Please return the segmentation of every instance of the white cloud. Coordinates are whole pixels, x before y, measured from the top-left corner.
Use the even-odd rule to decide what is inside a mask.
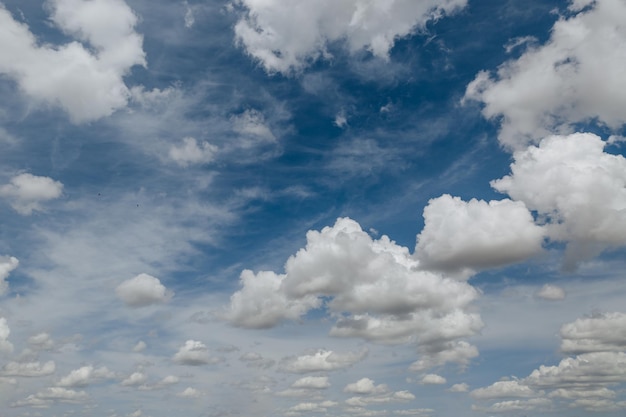
[[[106,379],[110,379],[115,377],[114,373],[110,371],[105,367],[95,368],[91,365],[87,365],[72,371],[67,375],[59,380],[56,385],[60,387],[84,387],[98,380]]]
[[[169,152],[169,156],[174,162],[183,167],[196,164],[202,164],[212,162],[218,149],[216,146],[204,141],[199,144],[195,138],[191,137],[187,137],[183,139],[183,143],[179,146],[171,145]]]
[[[473,406],[472,410],[494,413],[510,413],[518,411],[529,411],[539,409],[547,409],[553,404],[549,399],[543,398],[533,398],[526,400],[512,400],[497,402],[486,408]]]
[[[551,133],[570,133],[575,124],[595,120],[613,130],[619,129],[626,121],[626,81],[621,70],[626,64],[626,29],[622,23],[626,18],[626,3],[614,0],[597,0],[599,1],[571,2],[570,11],[581,12],[572,16],[568,13],[557,21],[552,28],[550,39],[542,46],[531,46],[517,59],[509,61],[500,66],[495,77],[487,72],[480,72],[467,88],[465,98],[484,102],[483,115],[491,119],[503,117],[499,140],[510,148],[519,149],[530,141],[535,141]]]
[[[476,334],[483,326],[478,314],[466,311],[479,293],[470,285],[437,273],[417,270],[418,263],[405,247],[398,246],[386,236],[374,241],[353,219],[339,218],[333,227],[307,232],[307,246],[286,261],[285,274],[262,271],[255,275],[250,270],[242,273],[242,289],[233,295],[226,316],[234,325],[254,328],[271,327],[286,319],[297,319],[308,311],[321,305],[321,297],[327,297],[326,306],[331,313],[341,313],[330,333],[334,336],[355,337],[385,343],[401,343],[417,341],[425,363],[441,364],[449,360],[464,364],[477,353],[475,348],[459,344],[459,339]]]
[[[363,350],[359,352],[336,353],[331,350],[326,350],[320,349],[314,353],[295,357],[284,358],[279,365],[282,371],[293,373],[303,373],[327,371],[332,371],[348,367],[363,360],[368,354],[368,350]]]
[[[36,176],[29,173],[23,173],[11,178],[10,183],[0,186],[0,196],[9,200],[12,207],[19,213],[23,215],[31,215],[33,211],[43,211],[41,203],[59,198],[62,194],[63,188],[63,184],[48,177],[40,176]]]
[[[12,343],[7,340],[10,334],[10,329],[7,322],[6,318],[0,316],[0,353],[10,353],[13,351],[13,347]]]
[[[474,390],[471,393],[472,398],[480,400],[516,397],[528,398],[537,396],[536,392],[526,385],[521,384],[516,380],[509,381],[499,381],[487,387]]]
[[[44,363],[36,362],[18,362],[12,361],[3,366],[0,375],[7,376],[34,377],[46,376],[54,373],[56,368],[54,361],[48,361]]]
[[[0,256],[0,295],[2,295],[6,292],[8,288],[8,284],[6,281],[6,279],[9,275],[19,264],[19,262],[17,258],[10,256]]]
[[[168,291],[165,286],[163,286],[158,278],[143,273],[121,283],[116,289],[116,294],[127,306],[134,307],[142,307],[154,304],[166,303],[171,298],[172,293]]]
[[[507,200],[485,202],[487,201],[473,199],[467,202],[447,194],[430,200],[424,211],[425,227],[418,236],[415,253],[425,267],[433,267],[454,270],[466,268],[479,269],[494,267],[521,261],[539,253],[542,246],[544,232],[541,227],[535,225],[533,217],[523,202]]]
[[[137,353],[140,352],[144,351],[147,347],[147,345],[144,341],[140,340],[133,348],[132,351]]]
[[[275,363],[274,359],[265,358],[261,355],[257,353],[253,352],[249,352],[239,357],[240,361],[246,362],[247,366],[255,368],[266,369],[272,367]]]
[[[422,384],[429,385],[442,385],[446,383],[447,381],[445,378],[439,375],[435,374],[427,374],[422,377],[421,382]]]
[[[366,378],[362,378],[356,382],[346,385],[343,391],[347,393],[357,394],[364,395],[383,394],[389,391],[388,387],[384,384],[375,385],[373,380]]]
[[[134,372],[126,378],[122,380],[121,385],[126,386],[138,386],[144,384],[147,380],[147,376],[141,372]]]
[[[4,7],[0,5],[0,54],[5,58],[0,65],[0,73],[14,80],[25,94],[39,101],[59,106],[69,113],[71,119],[77,123],[95,120],[109,115],[118,109],[126,106],[130,94],[123,79],[133,65],[145,65],[145,55],[142,48],[142,37],[133,30],[138,18],[123,0],[51,0],[47,3],[52,22],[66,34],[82,42],[74,41],[58,46],[39,43],[26,25],[15,20]]]
[[[603,151],[605,144],[597,135],[578,133],[567,136],[551,136],[542,140],[540,144],[514,154],[514,161],[511,165],[512,174],[490,183],[495,189],[508,195],[515,200],[524,202],[529,209],[536,211],[546,223],[546,233],[552,240],[568,242],[565,258],[565,268],[572,269],[580,261],[589,259],[608,247],[626,245],[626,160],[623,156],[609,154]]]
[[[201,394],[197,389],[191,387],[187,387],[181,392],[177,394],[178,397],[187,398],[198,398],[202,395]]]
[[[344,42],[349,51],[353,53],[363,50],[369,50],[375,56],[386,59],[396,40],[411,35],[418,29],[446,14],[451,14],[466,6],[466,0],[427,0],[416,3],[410,0],[394,0],[383,2],[364,2],[357,0],[322,0],[314,3],[304,0],[286,2],[275,0],[260,2],[253,0],[234,0],[235,4],[243,7],[246,11],[234,28],[237,40],[251,56],[258,60],[268,73],[281,72],[285,74],[299,71],[320,57],[327,58],[331,57],[327,49],[330,43]]]
[[[50,387],[33,395],[29,395],[27,398],[15,402],[11,404],[11,407],[23,407],[46,408],[53,404],[55,402],[59,402],[75,404],[86,401],[89,397],[87,393],[83,391],[76,391],[64,388],[56,387]]]
[[[573,322],[563,325],[560,330],[561,341],[561,351],[575,354],[589,352],[623,351],[626,347],[626,314],[619,312],[613,312],[611,313],[595,314],[590,317],[580,318]]]
[[[33,349],[38,350],[50,350],[54,348],[55,344],[51,337],[48,333],[43,332],[32,336],[28,338],[28,343]]]
[[[466,383],[459,383],[452,385],[448,390],[448,391],[453,392],[468,392],[469,390],[469,385]]]
[[[292,384],[291,387],[297,389],[316,389],[314,390],[325,389],[331,386],[328,377],[324,376],[316,377],[312,376],[308,376],[299,379]]]
[[[536,297],[541,298],[546,300],[555,301],[564,300],[566,296],[565,290],[558,286],[551,284],[544,284],[541,289],[536,292]]]
[[[205,344],[199,341],[187,340],[184,345],[179,348],[178,352],[174,355],[173,359],[175,362],[183,365],[196,366],[208,364],[214,364],[220,361],[220,359],[209,356],[209,351]]]

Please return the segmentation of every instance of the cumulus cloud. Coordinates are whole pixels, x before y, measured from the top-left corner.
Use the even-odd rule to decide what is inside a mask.
[[[566,296],[565,290],[558,286],[551,284],[544,284],[541,289],[537,291],[536,296],[537,297],[545,300],[554,301],[564,300]]]
[[[184,345],[179,348],[178,352],[174,355],[173,360],[177,363],[184,365],[197,366],[208,364],[213,364],[219,362],[219,358],[210,357],[208,347],[203,342],[192,340],[187,340]]]
[[[177,394],[178,397],[187,398],[199,398],[201,395],[200,391],[196,389],[191,387],[187,387],[181,392]]]
[[[105,367],[95,368],[91,365],[87,365],[77,369],[73,370],[67,375],[59,380],[56,385],[59,387],[85,387],[97,380],[110,379],[115,377],[114,373],[110,371]]]
[[[38,377],[50,375],[55,372],[56,366],[54,361],[48,361],[44,363],[36,362],[18,362],[12,361],[5,364],[0,372],[0,375],[5,376],[34,377]]]
[[[624,351],[626,348],[626,314],[619,312],[612,312],[608,313],[601,313],[595,314],[590,317],[580,318],[573,322],[563,325],[560,330],[561,341],[561,351],[565,353],[576,354],[588,352],[593,352]]]
[[[362,378],[356,382],[346,385],[343,391],[349,393],[363,395],[381,394],[385,393],[389,391],[388,387],[384,384],[375,385],[373,380],[366,378]]]
[[[6,281],[6,279],[13,270],[16,269],[19,264],[19,262],[17,258],[10,256],[0,256],[0,295],[2,295],[6,292],[8,288],[8,284]]]
[[[10,334],[10,329],[7,322],[6,318],[0,316],[0,353],[10,353],[13,351],[13,347],[12,343],[7,340]]]
[[[116,294],[127,306],[136,308],[156,304],[164,303],[170,299],[172,295],[161,283],[158,278],[143,273],[121,283],[116,289]]]
[[[44,350],[50,350],[54,348],[55,344],[51,337],[48,333],[43,332],[32,336],[28,338],[28,344],[34,349],[39,351]]]
[[[265,358],[261,355],[252,351],[240,356],[240,360],[246,363],[248,367],[258,368],[265,369],[272,367],[275,363],[274,359]]]
[[[31,215],[33,211],[43,211],[41,203],[59,198],[62,194],[63,188],[63,184],[48,177],[40,176],[36,176],[29,173],[23,173],[11,178],[10,183],[0,186],[0,197],[6,198],[17,212],[23,215]]]
[[[147,381],[147,376],[141,372],[134,372],[126,378],[121,381],[121,385],[124,386],[139,386],[143,384]]]
[[[316,389],[314,390],[324,389],[330,387],[330,383],[328,377],[324,376],[316,377],[312,376],[308,376],[299,379],[293,383],[291,387],[297,389]]]
[[[194,137],[185,137],[181,146],[171,145],[169,152],[169,156],[174,162],[183,167],[191,165],[207,163],[212,162],[218,149],[216,146],[204,141],[199,143]]]
[[[447,277],[440,273],[418,270],[419,263],[410,254],[407,248],[399,246],[385,236],[374,241],[353,219],[339,218],[333,227],[307,232],[307,246],[286,261],[285,274],[263,271],[255,275],[250,271],[244,271],[241,276],[243,289],[232,295],[229,309],[225,315],[234,325],[253,328],[271,327],[286,319],[296,320],[312,309],[322,307],[322,297],[326,297],[325,307],[339,318],[329,334],[342,337],[356,337],[383,343],[401,343],[417,341],[425,363],[439,363],[451,360],[465,365],[477,349],[459,344],[459,339],[476,334],[482,327],[482,322],[477,314],[469,311],[469,306],[478,295],[477,291],[466,283]]]
[[[425,224],[424,228],[418,236],[415,252],[425,268],[432,267],[453,270],[457,270],[465,268],[478,269],[500,266],[524,260],[540,252],[543,240],[543,229],[535,224],[532,215],[523,202],[505,199],[500,201],[487,201],[473,199],[467,202],[447,194],[430,200],[423,213]]]
[[[459,383],[452,385],[448,390],[448,391],[453,392],[468,392],[469,390],[469,385],[466,383]]]
[[[484,102],[483,115],[489,119],[503,118],[499,139],[506,146],[515,149],[523,148],[530,141],[536,141],[550,133],[570,133],[576,124],[589,121],[593,119],[613,130],[618,130],[626,121],[626,80],[622,75],[622,69],[626,64],[626,28],[622,25],[626,17],[626,3],[614,0],[572,1],[568,13],[564,14],[553,26],[549,40],[544,45],[536,46],[530,45],[518,59],[509,61],[500,66],[495,75],[485,71],[479,73],[467,87],[465,98]]]
[[[313,353],[300,356],[284,358],[280,364],[280,370],[292,373],[303,373],[327,371],[331,371],[349,367],[354,364],[363,360],[368,354],[368,350],[363,350],[359,352],[336,353],[331,350],[321,349]]]
[[[510,381],[499,381],[487,387],[474,390],[471,393],[472,398],[482,400],[515,397],[520,397],[524,398],[537,396],[537,393],[528,386],[521,384],[516,380],[512,380]]]
[[[427,385],[442,385],[446,383],[447,381],[445,378],[439,375],[435,374],[427,374],[422,377],[421,382],[422,384]]]
[[[396,40],[410,35],[430,22],[435,21],[445,14],[451,14],[466,6],[467,0],[427,0],[419,2],[408,0],[395,0],[384,2],[364,2],[356,0],[344,0],[340,1],[326,0],[314,3],[304,0],[285,2],[277,0],[266,1],[262,3],[252,0],[234,0],[234,4],[241,7],[244,12],[235,27],[236,40],[245,48],[246,52],[259,61],[266,71],[270,73],[280,72],[286,74],[299,71],[320,57],[328,59],[332,57],[327,49],[332,43],[343,42],[351,54],[366,49],[376,56],[386,60]]]
[[[576,133],[568,136],[550,136],[542,140],[538,146],[530,146],[525,150],[515,152],[510,174],[490,183],[496,190],[508,194],[512,199],[521,201],[531,210],[536,211],[546,224],[545,229],[548,237],[553,240],[567,242],[564,264],[567,269],[573,269],[579,261],[590,259],[604,249],[626,244],[626,159],[620,155],[614,155],[604,152],[605,141],[593,134]]]
[[[57,46],[39,43],[26,25],[15,20],[4,7],[0,5],[0,53],[4,58],[0,64],[0,73],[12,79],[26,95],[38,101],[59,106],[67,112],[72,120],[77,123],[95,120],[112,114],[115,110],[125,107],[130,94],[123,78],[133,65],[145,65],[145,54],[142,48],[143,38],[133,30],[138,18],[123,0],[50,0],[47,4],[51,22],[67,35],[77,39],[66,44]]]
[[[18,401],[11,404],[12,407],[27,407],[46,408],[56,402],[70,403],[74,404],[86,401],[89,397],[87,393],[83,391],[79,391],[58,387],[50,387],[33,395],[29,395],[27,398]]]

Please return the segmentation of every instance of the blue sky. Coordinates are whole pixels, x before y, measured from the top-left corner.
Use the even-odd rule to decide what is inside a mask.
[[[626,407],[626,290],[623,285],[626,253],[626,73],[626,4],[621,0],[524,1],[408,0],[279,1],[1,0],[0,9],[0,413],[3,417],[76,415],[114,417],[217,416],[577,416],[622,416]]]

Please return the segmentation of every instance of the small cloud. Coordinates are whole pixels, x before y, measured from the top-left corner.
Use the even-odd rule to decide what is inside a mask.
[[[445,378],[439,375],[435,374],[426,374],[421,380],[421,384],[428,385],[441,385],[446,383],[447,381]]]
[[[48,177],[36,176],[28,173],[24,173],[16,176],[11,179],[9,184],[0,186],[0,196],[9,200],[12,208],[22,215],[31,215],[33,211],[44,211],[40,203],[59,198],[62,194],[63,188],[63,184]]]
[[[132,351],[135,352],[140,352],[144,351],[147,347],[146,343],[144,341],[140,340],[133,348]]]
[[[348,126],[346,114],[344,110],[341,110],[340,112],[336,114],[334,121],[334,125],[339,128],[344,128]]]
[[[189,387],[188,387],[181,392],[177,394],[178,397],[187,398],[197,398],[201,396],[201,393],[196,389]]]
[[[565,299],[566,295],[564,289],[555,285],[549,284],[545,284],[540,290],[536,292],[535,296],[542,299],[552,301],[557,301]]]
[[[448,390],[448,391],[453,392],[468,392],[469,390],[469,385],[465,383],[459,383],[451,386]]]
[[[182,365],[195,366],[218,363],[222,360],[214,357],[210,357],[208,349],[205,344],[199,341],[191,340],[187,340],[184,345],[179,348],[178,352],[174,355],[173,360],[177,363]]]
[[[164,303],[170,299],[173,293],[167,291],[165,286],[163,286],[158,278],[142,273],[131,279],[125,281],[116,288],[116,294],[127,306],[135,308],[148,306],[148,305]]]
[[[8,288],[8,284],[5,280],[14,269],[16,269],[19,264],[19,262],[17,258],[10,256],[0,256],[0,295],[4,294]]]
[[[211,144],[205,141],[199,143],[194,137],[185,137],[181,145],[177,146],[171,145],[169,152],[169,157],[180,166],[185,167],[198,164],[208,163],[214,160],[215,155],[218,150],[217,146]]]
[[[13,352],[13,346],[8,340],[10,333],[10,329],[7,322],[6,318],[0,316],[0,353],[9,353]]]
[[[134,372],[126,378],[121,382],[121,385],[126,386],[137,386],[141,385],[145,383],[147,379],[146,375],[140,372]]]

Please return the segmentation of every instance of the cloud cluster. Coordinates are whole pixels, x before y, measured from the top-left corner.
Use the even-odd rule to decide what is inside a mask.
[[[593,134],[578,133],[564,136],[550,136],[542,140],[539,145],[515,152],[510,174],[491,183],[496,190],[507,194],[514,200],[523,202],[529,209],[538,212],[539,220],[544,222],[547,236],[554,241],[568,242],[564,264],[571,269],[580,261],[589,259],[608,247],[626,245],[626,158],[620,155],[613,155],[603,151],[606,144],[601,138]]]
[[[280,363],[278,368],[282,371],[292,373],[302,373],[323,372],[332,371],[352,366],[354,364],[361,361],[367,357],[369,351],[365,350],[357,352],[338,353],[331,350],[320,349],[314,353],[284,358]]]
[[[393,0],[382,2],[369,2],[358,0],[325,0],[312,3],[306,0],[291,1],[287,2],[275,0],[261,2],[253,0],[236,0],[232,3],[243,9],[242,16],[235,26],[236,39],[245,48],[246,52],[259,61],[268,73],[280,72],[286,74],[301,70],[320,57],[327,59],[331,57],[328,49],[333,43],[342,42],[351,53],[367,49],[375,56],[386,59],[396,40],[410,35],[427,23],[436,20],[445,14],[451,14],[463,8],[467,4],[467,0],[428,0],[417,2],[409,0]]]
[[[12,207],[19,213],[23,215],[31,215],[33,211],[39,211],[44,210],[40,203],[59,198],[62,194],[63,188],[63,184],[48,177],[40,176],[36,176],[29,173],[23,173],[11,178],[10,183],[0,186],[0,196],[9,200]]]
[[[626,334],[624,330],[626,314],[619,312],[596,314],[590,317],[582,318],[562,326],[560,334],[562,339],[561,351],[579,355],[561,359],[558,365],[548,366],[543,365],[531,372],[526,378],[496,382],[490,386],[473,390],[470,395],[476,400],[483,402],[497,400],[487,407],[476,405],[475,409],[489,412],[523,410],[534,410],[553,406],[557,403],[564,403],[573,408],[581,408],[591,411],[610,411],[626,408],[626,402],[616,401],[617,395],[611,387],[626,383]]]
[[[6,292],[8,288],[8,284],[6,281],[6,279],[13,270],[18,266],[19,262],[17,258],[9,256],[0,256],[0,295],[2,295]]]
[[[383,343],[401,343],[416,341],[423,356],[422,366],[450,361],[464,364],[477,354],[475,348],[460,339],[474,335],[481,329],[482,323],[478,315],[469,311],[471,303],[479,293],[467,283],[446,277],[442,274],[418,269],[419,262],[410,255],[407,248],[399,246],[385,236],[375,241],[353,219],[339,218],[333,227],[307,232],[307,245],[285,263],[285,275],[263,270],[257,274],[245,270],[241,275],[242,289],[233,294],[226,316],[232,324],[243,327],[256,328],[271,327],[286,319],[298,319],[312,309],[323,307],[339,318],[329,334],[342,337],[356,337]]]
[[[479,101],[484,104],[483,115],[489,119],[502,118],[502,124],[499,139],[505,146],[515,149],[523,148],[527,144],[553,133],[570,133],[576,124],[595,120],[611,129],[618,130],[626,121],[626,81],[621,70],[626,64],[626,29],[622,23],[626,18],[626,4],[618,0],[582,0],[572,1],[568,12],[554,24],[549,41],[540,46],[531,46],[517,59],[509,61],[500,66],[495,76],[485,71],[479,73],[467,87],[465,98]]]
[[[187,340],[184,345],[180,347],[176,354],[173,357],[174,362],[182,365],[195,366],[210,364],[214,364],[220,361],[220,358],[211,357],[207,347],[203,342],[192,340]]]
[[[4,58],[0,63],[0,73],[14,81],[25,94],[37,101],[60,106],[68,113],[72,121],[78,123],[92,121],[111,114],[117,109],[125,107],[130,95],[123,79],[133,65],[145,65],[145,54],[142,48],[143,38],[133,30],[138,18],[123,0],[49,0],[47,4],[51,22],[64,33],[77,40],[58,46],[39,43],[26,24],[16,21],[4,7],[0,4],[0,53]]]

